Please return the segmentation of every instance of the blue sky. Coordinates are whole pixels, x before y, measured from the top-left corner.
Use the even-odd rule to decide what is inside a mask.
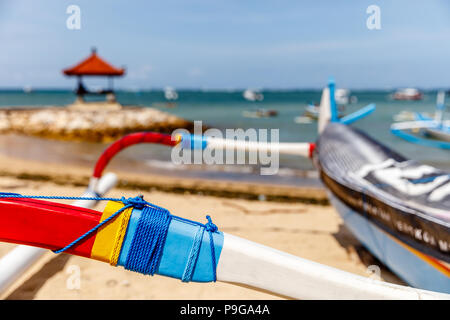
[[[62,76],[61,70],[76,63],[88,55],[92,46],[96,46],[100,55],[113,64],[127,67],[127,75],[115,83],[122,88],[151,88],[169,86],[188,88],[321,88],[332,74],[340,87],[354,88],[387,88],[409,86],[425,87],[450,87],[450,16],[450,1],[375,1],[354,0],[340,1],[278,1],[208,0],[122,1],[0,0],[0,87],[18,87],[22,86],[72,88],[75,81]],[[81,8],[81,30],[67,30],[66,25],[66,8],[73,3]],[[366,8],[373,3],[381,8],[381,30],[368,30],[366,26]],[[93,79],[92,84],[107,83],[102,79]]]

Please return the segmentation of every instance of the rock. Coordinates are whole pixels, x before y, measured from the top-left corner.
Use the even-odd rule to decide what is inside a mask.
[[[70,108],[53,107],[26,109],[0,109],[0,133],[7,133],[11,132],[57,139],[96,142],[106,142],[114,140],[128,133],[139,131],[155,131],[169,133],[178,128],[192,129],[194,123],[153,108],[125,107],[120,106],[120,108],[110,107],[102,108],[106,105],[102,102],[94,107],[90,103],[88,107],[75,108],[73,104]]]

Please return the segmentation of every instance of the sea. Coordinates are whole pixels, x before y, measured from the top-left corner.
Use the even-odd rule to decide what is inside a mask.
[[[279,141],[284,142],[311,142],[317,139],[317,122],[297,123],[295,118],[303,115],[305,107],[310,103],[320,102],[321,90],[261,90],[264,97],[263,101],[248,101],[243,98],[243,90],[178,90],[178,99],[173,103],[167,103],[163,90],[135,91],[120,90],[116,92],[117,100],[123,105],[132,105],[144,108],[151,107],[194,121],[200,121],[210,128],[217,128],[223,132],[227,129],[279,129]],[[260,174],[260,165],[177,165],[171,162],[171,149],[162,146],[148,145],[139,145],[123,151],[111,164],[109,168],[135,172],[164,174],[172,176],[227,180],[302,186],[320,186],[317,174],[309,160],[294,156],[280,155],[278,174],[265,176]],[[355,90],[350,92],[354,101],[345,107],[345,113],[350,113],[370,103],[376,103],[376,111],[369,116],[353,124],[390,148],[409,158],[446,170],[450,170],[450,151],[411,144],[391,134],[389,128],[394,120],[394,116],[403,111],[412,112],[423,112],[433,115],[435,108],[437,91],[425,91],[423,101],[396,101],[391,98],[392,91],[370,90]],[[8,134],[0,136],[0,154],[51,163],[59,162],[93,167],[97,158],[107,145],[99,143],[89,143],[54,141],[33,137],[28,137]],[[36,90],[28,93],[21,90],[0,90],[0,108],[17,108],[22,107],[63,106],[71,103],[76,99],[72,90]],[[243,115],[243,111],[251,111],[260,108],[278,111],[277,116],[268,118],[248,118]]]

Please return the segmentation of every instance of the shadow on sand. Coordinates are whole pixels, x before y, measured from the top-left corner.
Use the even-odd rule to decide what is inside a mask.
[[[340,224],[338,232],[332,234],[333,236],[343,248],[345,248],[349,256],[356,256],[359,261],[367,267],[374,265],[379,266],[381,273],[381,278],[386,281],[389,282],[402,285],[407,285],[407,284],[390,271],[388,267],[386,266],[366,249],[353,235],[344,224]]]
[[[42,287],[46,282],[46,281],[59,272],[63,270],[67,262],[70,258],[70,255],[66,254],[60,254],[55,257],[46,263],[39,271],[34,274],[27,280],[10,294],[6,298],[6,300],[30,300],[34,298],[37,293]]]

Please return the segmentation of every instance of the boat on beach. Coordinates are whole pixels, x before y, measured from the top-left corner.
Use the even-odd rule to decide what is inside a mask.
[[[343,219],[346,225],[368,250],[408,284],[415,287],[444,292],[450,292],[450,174],[426,165],[422,165],[401,156],[359,131],[338,123],[331,123],[325,129],[318,140],[315,157],[315,162],[320,172],[321,179],[327,188],[330,200]]]
[[[362,132],[345,125],[336,120],[319,127],[320,134],[313,157],[315,165],[326,188],[331,202],[343,219],[346,225],[368,250],[408,284],[415,287],[443,292],[450,292],[450,173],[410,160],[393,151]],[[332,119],[325,110],[324,118]]]

